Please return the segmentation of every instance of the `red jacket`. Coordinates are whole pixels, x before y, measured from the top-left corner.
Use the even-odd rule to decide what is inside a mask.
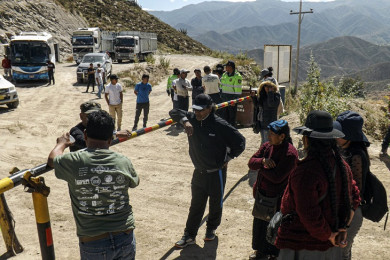
[[[257,180],[253,187],[254,195],[258,188],[265,196],[274,197],[282,193],[286,187],[289,175],[296,167],[298,159],[298,155],[297,151],[293,145],[287,142],[284,142],[279,145],[270,145],[269,142],[265,142],[260,148],[251,158],[248,163],[249,168],[253,170],[258,170],[258,175]],[[270,169],[265,169],[262,163],[263,158],[271,158],[275,163],[277,167]]]
[[[5,68],[11,68],[11,64],[9,59],[4,58],[2,61],[2,67]]]
[[[295,212],[298,214],[290,221],[283,222],[278,231],[278,236],[275,245],[280,249],[303,250],[301,249],[325,251],[333,246],[328,240],[336,220],[332,215],[330,197],[328,193],[325,198],[320,202],[319,201],[322,196],[328,192],[329,185],[327,176],[318,160],[310,156],[299,162],[295,171],[290,175],[288,185],[283,196],[281,206],[281,212],[284,214]],[[349,183],[348,187],[353,209],[357,208],[360,202],[359,191],[353,178],[350,168],[346,162],[344,164],[348,175]],[[336,185],[337,201],[339,213],[339,219],[345,221],[346,217],[342,215],[340,209],[345,208],[341,200],[342,194],[340,170],[338,169],[336,173]],[[332,171],[334,168],[335,160],[331,154],[328,160]]]

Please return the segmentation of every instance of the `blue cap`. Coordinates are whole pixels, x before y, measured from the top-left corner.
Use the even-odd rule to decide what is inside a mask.
[[[277,134],[280,134],[283,127],[289,124],[288,123],[286,120],[277,120],[279,121],[275,121],[269,124],[268,127],[271,131]]]

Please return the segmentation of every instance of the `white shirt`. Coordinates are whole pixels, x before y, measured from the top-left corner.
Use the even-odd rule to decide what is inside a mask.
[[[192,90],[192,87],[190,81],[187,79],[182,80],[184,79],[179,78],[179,79],[174,80],[172,84],[174,86],[176,86],[176,92],[178,96],[183,96],[185,97],[189,96],[188,91],[188,90]]]
[[[218,76],[214,74],[210,73],[210,74],[203,76],[202,81],[203,85],[205,88],[205,94],[215,94],[220,92],[220,87],[219,89],[220,84],[220,80]]]
[[[109,97],[109,104],[112,105],[116,105],[121,104],[120,94],[123,90],[121,85],[118,82],[116,85],[112,85],[111,83],[105,87],[105,93],[108,93]]]
[[[103,83],[103,71],[104,71],[101,67],[100,69],[100,73],[97,68],[97,71],[96,69],[95,75],[95,79],[97,79],[97,83],[98,85],[102,85]]]

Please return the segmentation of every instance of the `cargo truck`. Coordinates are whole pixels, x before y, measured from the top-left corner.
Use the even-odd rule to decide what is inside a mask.
[[[109,55],[114,55],[114,42],[116,33],[108,31],[103,31],[97,27],[92,28],[78,28],[78,30],[74,31],[71,39],[73,56],[74,61],[78,64],[80,63],[84,55],[88,53],[92,53],[107,52],[111,54]]]
[[[145,57],[149,54],[155,53],[157,49],[157,33],[152,33],[136,31],[120,31],[116,36],[114,48],[115,50],[115,58],[120,64],[124,60],[128,60],[133,61],[137,59],[141,61],[145,60]]]

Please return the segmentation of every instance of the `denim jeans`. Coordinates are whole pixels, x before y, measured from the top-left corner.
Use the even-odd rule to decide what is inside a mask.
[[[81,260],[107,260],[111,259],[134,260],[136,251],[136,243],[134,235],[132,231],[130,234],[123,233],[113,236],[110,233],[110,236],[106,238],[94,241],[88,242],[79,242],[80,252],[80,256]]]
[[[97,95],[100,99],[101,98],[101,94],[103,89],[103,83],[101,84],[98,83],[98,91]]]

